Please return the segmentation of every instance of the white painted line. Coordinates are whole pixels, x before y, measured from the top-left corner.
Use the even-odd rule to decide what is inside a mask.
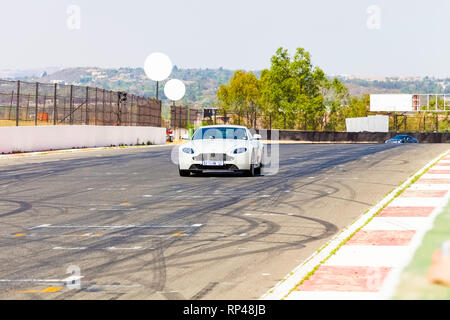
[[[30,282],[47,283],[61,283],[65,281],[62,279],[0,279],[0,283],[2,282],[6,283],[15,282]]]
[[[29,230],[37,229],[42,228],[50,227],[52,225],[48,224],[44,224],[42,225],[41,225],[29,228]]]
[[[43,283],[68,283],[73,281],[77,281],[83,278],[85,276],[74,275],[72,275],[68,277],[63,279],[0,279],[0,283],[7,283],[22,282]]]
[[[62,279],[65,283],[72,283],[76,281],[78,281],[84,277],[85,276],[76,275],[72,275],[66,278]]]
[[[95,208],[91,208],[88,210],[93,211],[134,211],[138,208],[126,208],[123,207],[119,208],[101,208],[103,209]]]
[[[108,247],[100,249],[101,250],[106,250],[110,251],[119,250],[138,250],[145,249],[141,246],[129,247],[120,247],[110,246],[112,247]],[[84,250],[88,249],[88,247],[53,247],[53,250]],[[146,248],[149,250],[153,250],[156,248]]]
[[[111,247],[106,248],[106,250],[139,250],[143,248],[142,246],[138,246],[126,248],[121,247],[120,249],[120,247],[118,248],[113,246]]]
[[[445,170],[449,171],[449,175],[450,173],[450,166],[439,166],[439,162],[437,165],[433,167],[433,170]]]
[[[427,179],[450,179],[450,174],[425,174],[420,178]]]
[[[411,207],[436,207],[440,206],[443,202],[447,202],[445,197],[440,198],[434,197],[436,198],[422,198],[402,197],[400,196],[392,201],[389,206]]]
[[[376,292],[338,292],[316,291],[294,291],[284,300],[380,300],[384,298],[380,293]]]
[[[313,254],[303,263],[294,269],[292,272],[279,282],[270,290],[263,295],[260,299],[269,300],[277,300],[285,298],[298,284],[302,280],[317,266],[324,260],[336,249],[351,235],[365,224],[381,209],[396,197],[397,193],[407,187],[414,179],[422,174],[436,163],[450,151],[447,151],[432,160],[403,183],[392,191],[376,205],[368,211],[360,216],[355,222],[342,231],[328,242],[321,248]]]
[[[430,190],[450,190],[450,184],[424,184],[416,182],[407,190],[425,190],[423,191]]]
[[[97,229],[121,229],[142,228],[182,228],[199,227],[204,224],[182,225],[116,225],[118,226],[110,225],[97,225],[99,226],[93,225],[58,225],[44,224],[42,225],[33,227],[28,230],[42,228],[54,228],[77,229],[88,229],[92,228]]]
[[[402,265],[408,255],[408,253],[403,246],[389,246],[357,245],[344,245],[339,249],[337,253],[331,256],[323,265],[332,266],[357,266],[380,267],[396,267]]]
[[[121,284],[92,284],[94,285],[89,285],[89,288],[126,288],[131,288],[142,287],[142,285],[140,284],[125,285]]]
[[[429,228],[431,222],[429,218],[419,217],[375,217],[365,226],[361,229],[366,231],[373,230],[420,230]]]

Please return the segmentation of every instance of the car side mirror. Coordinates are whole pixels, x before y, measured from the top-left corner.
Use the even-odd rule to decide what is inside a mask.
[[[261,135],[257,134],[254,134],[253,137],[253,139],[258,140],[262,138]]]
[[[181,136],[182,140],[190,140],[190,138],[188,134],[185,134]]]

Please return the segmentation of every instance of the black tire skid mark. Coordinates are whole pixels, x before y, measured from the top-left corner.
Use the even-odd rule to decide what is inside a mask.
[[[287,186],[286,184],[282,189],[286,188]],[[250,241],[246,239],[245,239],[244,241]],[[241,243],[243,240],[240,240]]]

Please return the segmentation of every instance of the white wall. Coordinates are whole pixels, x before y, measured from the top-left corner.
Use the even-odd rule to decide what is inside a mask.
[[[146,143],[149,141],[153,144],[165,144],[166,140],[166,129],[157,127],[117,126],[95,126],[73,125],[51,126],[51,125],[46,126],[0,127],[0,153],[22,152],[64,149],[69,149],[75,147],[97,147],[124,144],[131,145]]]
[[[188,130],[184,128],[174,128],[173,131],[175,139],[181,139],[182,136],[188,134]]]
[[[372,116],[357,118],[346,118],[346,128],[347,132],[389,132],[389,117],[381,115]]]

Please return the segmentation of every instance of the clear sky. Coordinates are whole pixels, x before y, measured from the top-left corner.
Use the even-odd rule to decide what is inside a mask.
[[[155,51],[161,51],[170,56],[174,64],[180,67],[223,68],[255,70],[268,67],[271,56],[280,45],[292,51],[297,47],[303,47],[312,54],[313,63],[320,66],[328,74],[346,74],[376,76],[450,76],[450,0],[309,0],[125,0],[15,0],[2,2],[0,13],[1,69],[23,69],[55,66],[142,67],[146,56]],[[67,9],[74,4],[80,9],[79,20],[77,14]]]

